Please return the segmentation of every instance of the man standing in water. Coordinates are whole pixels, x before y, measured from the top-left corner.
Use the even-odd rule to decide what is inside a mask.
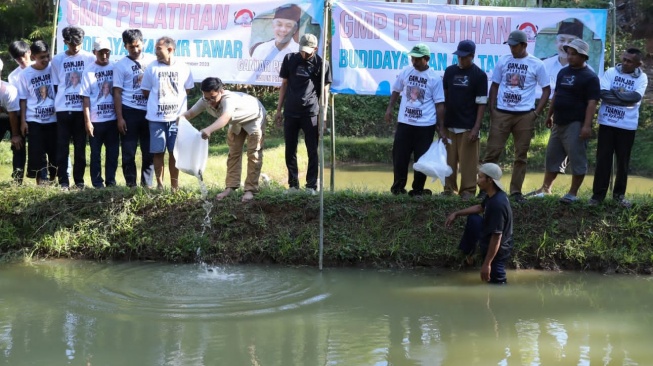
[[[488,194],[481,203],[455,212],[449,215],[444,223],[448,229],[458,216],[468,216],[464,233],[460,243],[460,248],[468,257],[468,263],[471,263],[471,256],[475,250],[477,242],[480,246],[483,262],[480,275],[482,281],[497,284],[507,284],[505,268],[506,263],[510,256],[513,245],[513,216],[509,200],[500,181],[502,174],[500,167],[493,163],[485,163],[479,169],[477,184],[481,190]],[[483,212],[483,217],[479,216]]]

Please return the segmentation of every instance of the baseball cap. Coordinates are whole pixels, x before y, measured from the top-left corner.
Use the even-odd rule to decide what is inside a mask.
[[[93,49],[94,51],[98,51],[104,49],[112,50],[111,49],[111,45],[109,41],[105,38],[96,38],[93,45]]]
[[[465,57],[471,54],[475,54],[475,49],[476,47],[474,42],[470,40],[464,40],[459,42],[457,49],[453,54],[454,54],[461,57]]]
[[[562,46],[566,53],[568,47],[576,50],[579,54],[586,56],[587,59],[589,59],[589,45],[584,41],[578,38],[579,39],[577,39],[572,40],[569,44]]]
[[[491,163],[485,163],[479,168],[479,172],[480,172],[493,179],[494,182],[500,190],[505,191],[503,186],[500,181],[502,174],[501,168],[497,164]]]
[[[420,58],[423,57],[430,56],[430,50],[428,46],[424,44],[416,44],[411,50],[408,54],[408,56]]]
[[[511,32],[509,36],[507,41],[503,43],[512,46],[522,43],[526,43],[528,42],[526,33],[523,33],[525,32],[518,30],[516,30]]]
[[[311,54],[316,51],[315,50],[315,49],[318,45],[317,37],[315,35],[308,33],[307,33],[303,35],[302,36],[300,40],[300,51],[302,51]]]

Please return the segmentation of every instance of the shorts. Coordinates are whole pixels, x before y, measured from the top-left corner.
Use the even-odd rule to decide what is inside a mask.
[[[172,154],[176,140],[178,127],[176,122],[162,122],[148,121],[150,136],[150,153],[155,154],[165,153],[166,148],[169,154]]]
[[[579,137],[581,130],[582,122],[573,122],[567,125],[560,125],[554,124],[552,128],[546,152],[546,160],[545,164],[547,172],[560,173],[560,167],[566,157],[569,157],[569,163],[572,175],[585,175],[588,170],[588,163],[586,151],[587,149],[587,140],[584,140]]]

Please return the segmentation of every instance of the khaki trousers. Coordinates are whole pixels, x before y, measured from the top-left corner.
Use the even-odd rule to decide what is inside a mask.
[[[227,137],[227,142],[229,149],[229,153],[227,161],[227,173],[225,187],[235,189],[240,188],[242,165],[242,160],[243,146],[247,141],[247,172],[244,189],[255,193],[259,191],[259,181],[263,160],[263,149],[264,137],[262,131],[256,131],[250,135],[243,128],[238,135],[228,132]]]
[[[479,141],[470,142],[469,139],[471,132],[467,131],[457,134],[446,129],[446,136],[451,142],[447,147],[447,163],[452,169],[452,174],[445,179],[445,183],[444,192],[448,194],[460,194],[461,196],[465,193],[475,195],[476,191],[477,173],[479,158]],[[461,177],[460,189],[458,189],[457,180],[458,171],[460,171]]]
[[[501,154],[505,149],[506,144],[508,137],[512,134],[514,142],[514,158],[510,188],[510,194],[521,193],[527,169],[527,156],[531,141],[534,135],[535,122],[536,116],[534,112],[528,112],[521,114],[511,114],[498,111],[494,108],[491,113],[491,123],[487,146],[483,162],[497,163]]]

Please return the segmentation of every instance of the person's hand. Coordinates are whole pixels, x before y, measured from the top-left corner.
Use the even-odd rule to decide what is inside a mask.
[[[453,213],[448,216],[447,217],[445,223],[445,227],[450,228],[453,223],[457,217],[456,213]]]
[[[275,121],[278,127],[281,127],[282,125],[283,119],[283,115],[281,111],[277,111],[275,117]]]
[[[584,126],[581,129],[580,135],[579,137],[584,140],[586,140],[590,138],[591,136],[591,127],[587,126],[588,127]]]
[[[385,120],[387,124],[391,123],[393,115],[391,110],[387,110],[384,117]]]
[[[553,125],[553,121],[552,117],[548,117],[545,122],[545,126],[548,128],[551,128]]]
[[[26,137],[28,133],[28,126],[26,122],[21,122],[21,132],[24,138],[25,137]]]
[[[490,280],[491,264],[487,263],[484,262],[481,267],[481,273],[480,271],[481,280],[485,282],[491,281]]]
[[[480,127],[475,127],[471,129],[469,137],[469,142],[474,142],[478,140],[479,139],[479,135]]]
[[[205,130],[207,129],[203,129],[200,131],[202,139],[206,140],[210,138],[212,132]]]
[[[87,123],[86,126],[86,131],[88,136],[90,137],[94,137],[94,133],[93,135],[94,129],[94,125],[93,127],[92,123]]]
[[[117,121],[117,128],[120,134],[125,135],[126,135],[127,131],[127,127],[126,122],[124,118],[118,118]]]
[[[16,136],[12,136],[11,141],[11,146],[16,150],[21,150],[23,146],[23,140],[21,136],[17,135]]]

